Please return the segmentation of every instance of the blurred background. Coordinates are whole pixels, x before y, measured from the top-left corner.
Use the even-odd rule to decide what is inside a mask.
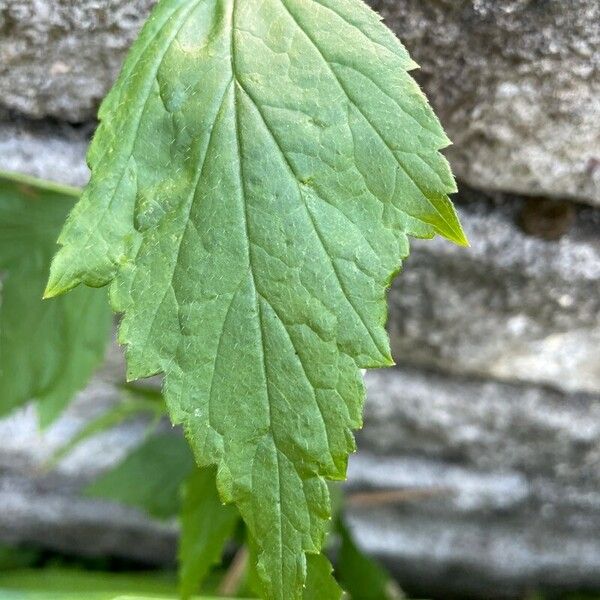
[[[423,597],[454,598],[551,598],[573,591],[600,591],[600,1],[592,0],[370,0],[422,67],[415,73],[454,143],[447,152],[462,190],[455,199],[472,248],[461,250],[441,240],[413,243],[413,252],[390,294],[390,331],[397,368],[367,374],[368,392],[365,427],[359,435],[359,452],[351,460],[347,490],[348,522],[360,547],[383,562],[404,588]],[[98,105],[116,77],[122,59],[154,2],[150,0],[0,0],[0,168],[81,187],[89,177],[84,160]],[[143,439],[146,424],[134,420],[88,440],[51,470],[44,467],[49,455],[120,398],[123,367],[119,351],[113,347],[103,368],[57,423],[40,433],[34,408],[27,407],[0,421],[0,542],[8,548],[24,548],[41,555],[159,567],[175,563],[177,527],[117,503],[82,496],[80,492],[91,480],[115,465]]]

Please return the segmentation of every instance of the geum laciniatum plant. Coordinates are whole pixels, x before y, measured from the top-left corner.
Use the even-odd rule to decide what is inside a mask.
[[[345,479],[348,456],[355,448],[352,430],[360,427],[365,392],[361,370],[393,365],[386,329],[386,292],[409,252],[409,236],[426,239],[438,234],[462,246],[467,243],[448,195],[457,189],[447,162],[438,151],[450,143],[409,71],[416,66],[398,40],[360,0],[160,0],[126,60],[119,79],[99,110],[100,124],[88,154],[92,177],[59,237],[60,248],[53,262],[46,297],[55,297],[83,284],[93,287],[109,286],[112,308],[122,315],[118,341],[126,347],[128,379],[133,380],[164,372],[164,395],[172,423],[182,424],[198,465],[206,468],[187,495],[190,510],[202,506],[207,473],[216,473],[220,514],[195,529],[199,538],[212,528],[213,539],[227,539],[240,511],[263,599],[340,598],[328,561],[320,554],[331,513],[327,481]]]

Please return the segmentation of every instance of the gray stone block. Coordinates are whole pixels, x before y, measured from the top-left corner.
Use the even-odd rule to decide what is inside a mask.
[[[116,77],[125,54],[140,28],[155,0],[86,0],[75,2],[68,0],[0,0],[0,105],[33,118],[52,116],[68,122],[82,122],[94,118],[97,107]]]
[[[85,156],[93,128],[91,125],[75,127],[65,123],[53,123],[45,121],[31,121],[15,117],[10,120],[0,120],[0,170],[18,172],[61,183],[77,186],[84,186],[90,176],[85,161]]]
[[[364,429],[359,436],[359,453],[350,460],[350,522],[361,546],[385,560],[405,584],[424,593],[491,598],[522,598],[528,590],[550,588],[554,590],[600,586],[600,396],[585,394],[567,395],[541,387],[454,378],[412,369],[400,369],[367,374],[369,394]],[[364,490],[371,490],[372,502],[365,501]]]
[[[412,252],[390,295],[390,331],[394,353],[398,362],[437,367],[447,372],[463,373],[512,381],[537,382],[570,391],[583,390],[600,393],[600,235],[600,212],[589,207],[575,211],[569,231],[557,241],[547,241],[524,233],[519,225],[523,203],[520,198],[492,197],[470,191],[463,186],[460,201],[461,218],[473,247],[468,249],[458,248],[440,239],[413,242]]]

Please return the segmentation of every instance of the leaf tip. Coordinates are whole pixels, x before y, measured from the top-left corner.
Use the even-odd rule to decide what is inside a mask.
[[[65,274],[59,271],[61,270],[56,267],[57,258],[56,256],[51,264],[49,278],[42,297],[44,300],[53,298],[64,294],[78,285],[80,281],[73,281],[63,275]]]
[[[465,235],[463,242],[459,244],[462,247],[467,248],[471,248],[471,245],[469,240]]]
[[[470,242],[465,233],[462,227],[459,223],[453,237],[448,239],[453,242],[460,247],[468,248],[472,247],[471,246]]]
[[[451,230],[445,230],[440,233],[444,238],[458,246],[464,248],[470,248],[471,246],[469,241],[461,227]]]
[[[421,68],[420,64],[415,61],[411,58],[410,58],[408,63],[406,67],[406,70],[410,72],[410,71],[417,70],[421,69]]]
[[[440,212],[442,219],[437,221],[434,226],[436,233],[460,247],[470,247],[470,243],[463,228],[455,207],[450,201],[447,205],[447,210]]]
[[[47,285],[43,293],[42,299],[45,300],[54,298],[64,293],[63,289],[50,280]]]
[[[78,285],[78,283],[65,283],[63,279],[53,277],[52,272],[43,294],[42,298],[43,300],[50,299],[60,296],[68,292]]]

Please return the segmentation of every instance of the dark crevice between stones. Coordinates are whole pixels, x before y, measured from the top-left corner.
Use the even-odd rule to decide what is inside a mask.
[[[577,237],[583,240],[597,240],[600,229],[600,208],[577,202],[571,199],[563,199],[524,195],[511,192],[500,192],[474,188],[463,182],[458,181],[459,192],[451,198],[460,209],[473,214],[483,211],[500,213],[515,224],[519,229],[529,236],[552,242],[558,241],[563,237],[577,232]]]

